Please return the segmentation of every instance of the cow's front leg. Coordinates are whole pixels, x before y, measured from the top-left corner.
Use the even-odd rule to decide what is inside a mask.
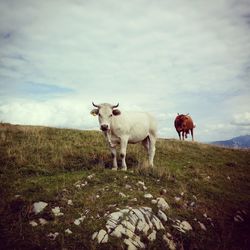
[[[120,154],[122,161],[122,170],[126,171],[127,170],[126,159],[125,161],[126,157],[126,152],[128,141],[128,137],[123,137],[125,138],[121,138],[121,149]]]
[[[113,165],[112,170],[117,170],[118,165],[117,164],[117,155],[115,147],[110,147],[112,155],[113,161]]]

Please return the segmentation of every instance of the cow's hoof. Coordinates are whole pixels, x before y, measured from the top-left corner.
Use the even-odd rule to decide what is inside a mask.
[[[123,171],[127,171],[127,167],[122,167],[121,171],[122,170]]]
[[[117,171],[117,167],[113,167],[112,169],[113,171]]]

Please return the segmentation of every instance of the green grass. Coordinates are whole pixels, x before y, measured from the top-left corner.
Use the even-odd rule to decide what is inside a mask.
[[[124,249],[119,240],[113,239],[107,244],[99,245],[91,239],[92,234],[105,226],[105,213],[114,211],[118,208],[148,206],[155,208],[148,199],[143,198],[145,193],[150,193],[155,197],[163,197],[169,204],[171,208],[167,213],[169,218],[189,221],[195,230],[185,235],[173,229],[171,219],[164,226],[173,236],[178,248],[191,249],[247,249],[249,244],[250,184],[250,151],[221,148],[205,144],[161,139],[157,143],[154,170],[147,167],[147,156],[142,145],[129,145],[127,152],[128,172],[110,170],[112,161],[111,156],[101,132],[26,126],[16,126],[8,124],[0,124],[0,181],[1,185],[0,194],[0,239],[2,248],[9,249]],[[41,214],[35,215],[32,211],[32,203],[43,200],[49,204]],[[50,222],[43,226],[32,227],[29,223],[33,220],[38,221],[41,216]],[[238,210],[245,210],[244,222],[238,223],[233,220]],[[61,217],[55,217],[50,210],[58,205],[65,215]],[[159,239],[155,242],[148,245],[149,249],[159,249],[163,242]],[[59,232],[59,236],[54,240],[49,240],[47,235],[51,232]],[[73,221],[81,216],[85,216],[84,222],[77,226]],[[147,188],[146,192],[138,185],[138,181],[144,181]],[[206,225],[207,231],[200,230],[197,220]],[[73,235],[67,235],[64,230],[68,228],[72,229]],[[77,184],[86,183],[86,186],[79,188]],[[204,218],[205,212],[212,221]],[[68,200],[72,200],[73,206],[67,204]],[[180,202],[175,200],[176,196],[181,197]],[[121,197],[120,192],[124,193],[126,197]],[[94,173],[94,178],[87,178]],[[132,188],[125,188],[128,184]],[[137,201],[132,200],[137,197]]]

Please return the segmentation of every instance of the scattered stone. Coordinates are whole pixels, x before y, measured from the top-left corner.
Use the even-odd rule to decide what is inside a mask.
[[[107,233],[114,237],[120,238],[125,237],[124,243],[128,246],[129,249],[145,248],[145,244],[141,240],[141,236],[143,235],[151,241],[155,241],[157,231],[161,230],[165,230],[165,229],[160,219],[162,215],[164,221],[168,219],[162,211],[157,214],[162,214],[158,217],[153,214],[152,208],[146,207],[134,208],[130,208],[130,207],[116,212],[114,212],[108,215],[108,219],[106,223]],[[93,237],[97,237],[95,234]]]
[[[48,203],[40,201],[39,202],[35,202],[33,205],[33,211],[36,215],[37,214],[41,212],[45,209],[46,206],[47,208]]]
[[[181,192],[180,195],[183,196],[184,196],[184,192]]]
[[[92,175],[87,176],[87,179],[91,180],[91,178],[92,180],[95,175],[96,174],[90,174]]]
[[[137,198],[134,198],[130,200],[133,202],[137,202]]]
[[[127,184],[125,185],[125,189],[131,189],[133,187],[131,185]]]
[[[165,200],[166,199],[159,197],[161,198],[157,198],[157,204],[158,208],[164,211],[165,211],[165,210],[170,208],[168,204]]]
[[[176,250],[176,245],[172,238],[172,237],[168,232],[167,236],[165,235],[163,235],[163,240],[165,240],[170,250]]]
[[[195,195],[191,196],[197,201],[198,200],[196,196]]]
[[[73,233],[69,228],[65,230],[65,233],[68,234],[72,234]]]
[[[28,223],[33,227],[34,227],[38,226],[38,223],[33,220]]]
[[[174,197],[175,201],[178,202],[181,200],[181,197]]]
[[[41,225],[44,225],[48,223],[48,221],[47,220],[43,218],[39,218],[39,221]]]
[[[59,234],[60,233],[56,232],[54,233],[50,233],[47,235],[51,240],[55,240],[56,238]]]
[[[234,221],[237,222],[244,222],[244,220],[238,213],[235,217],[234,215]]]
[[[81,216],[81,217],[75,220],[74,223],[76,225],[80,225],[81,223],[81,221],[82,223],[85,218],[85,216]]]
[[[165,222],[168,220],[167,216],[166,215],[163,211],[159,210],[157,215],[159,215],[157,216]]]
[[[230,180],[231,180],[230,176],[227,176],[227,179]]]
[[[127,197],[124,193],[120,192],[119,191],[119,196],[123,197],[121,198],[126,198]]]
[[[125,177],[124,175],[124,179],[127,179],[128,178],[127,174]]]
[[[144,182],[140,181],[138,181],[137,185],[141,186],[144,190],[147,190],[147,187],[146,187]]]
[[[80,186],[82,187],[85,187],[88,183],[86,180],[83,184],[82,182]]]
[[[60,211],[60,207],[56,206],[58,207],[52,208],[53,215],[54,214],[57,218],[58,216],[62,216],[65,214]]]
[[[198,223],[201,229],[205,231],[207,231],[206,226],[202,223],[198,221]]]
[[[190,206],[193,207],[195,206],[195,202],[194,201],[190,203]]]
[[[97,194],[96,197],[97,199],[100,198],[100,195]]]
[[[153,195],[148,193],[144,195],[144,198],[148,199],[152,199],[153,197]]]
[[[108,241],[108,235],[106,231],[102,229],[98,232],[96,232],[92,235],[92,239],[95,240],[96,238],[99,244],[102,243],[107,243]]]
[[[72,206],[73,204],[72,200],[68,200],[67,203],[67,204]]]
[[[153,232],[148,236],[148,240],[151,241],[157,240],[156,239],[156,232],[154,229]]]
[[[153,199],[151,201],[152,204],[157,204],[157,200]]]
[[[18,195],[18,194],[13,197],[18,198],[22,196],[20,195]]]
[[[186,233],[188,231],[192,230],[192,226],[186,221],[179,222],[177,219],[176,223],[177,221],[177,225],[174,225],[172,226],[181,232]]]

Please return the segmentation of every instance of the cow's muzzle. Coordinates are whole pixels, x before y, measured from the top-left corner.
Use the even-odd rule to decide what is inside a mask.
[[[104,124],[102,124],[100,128],[101,128],[102,131],[107,131],[109,127],[108,125]]]

